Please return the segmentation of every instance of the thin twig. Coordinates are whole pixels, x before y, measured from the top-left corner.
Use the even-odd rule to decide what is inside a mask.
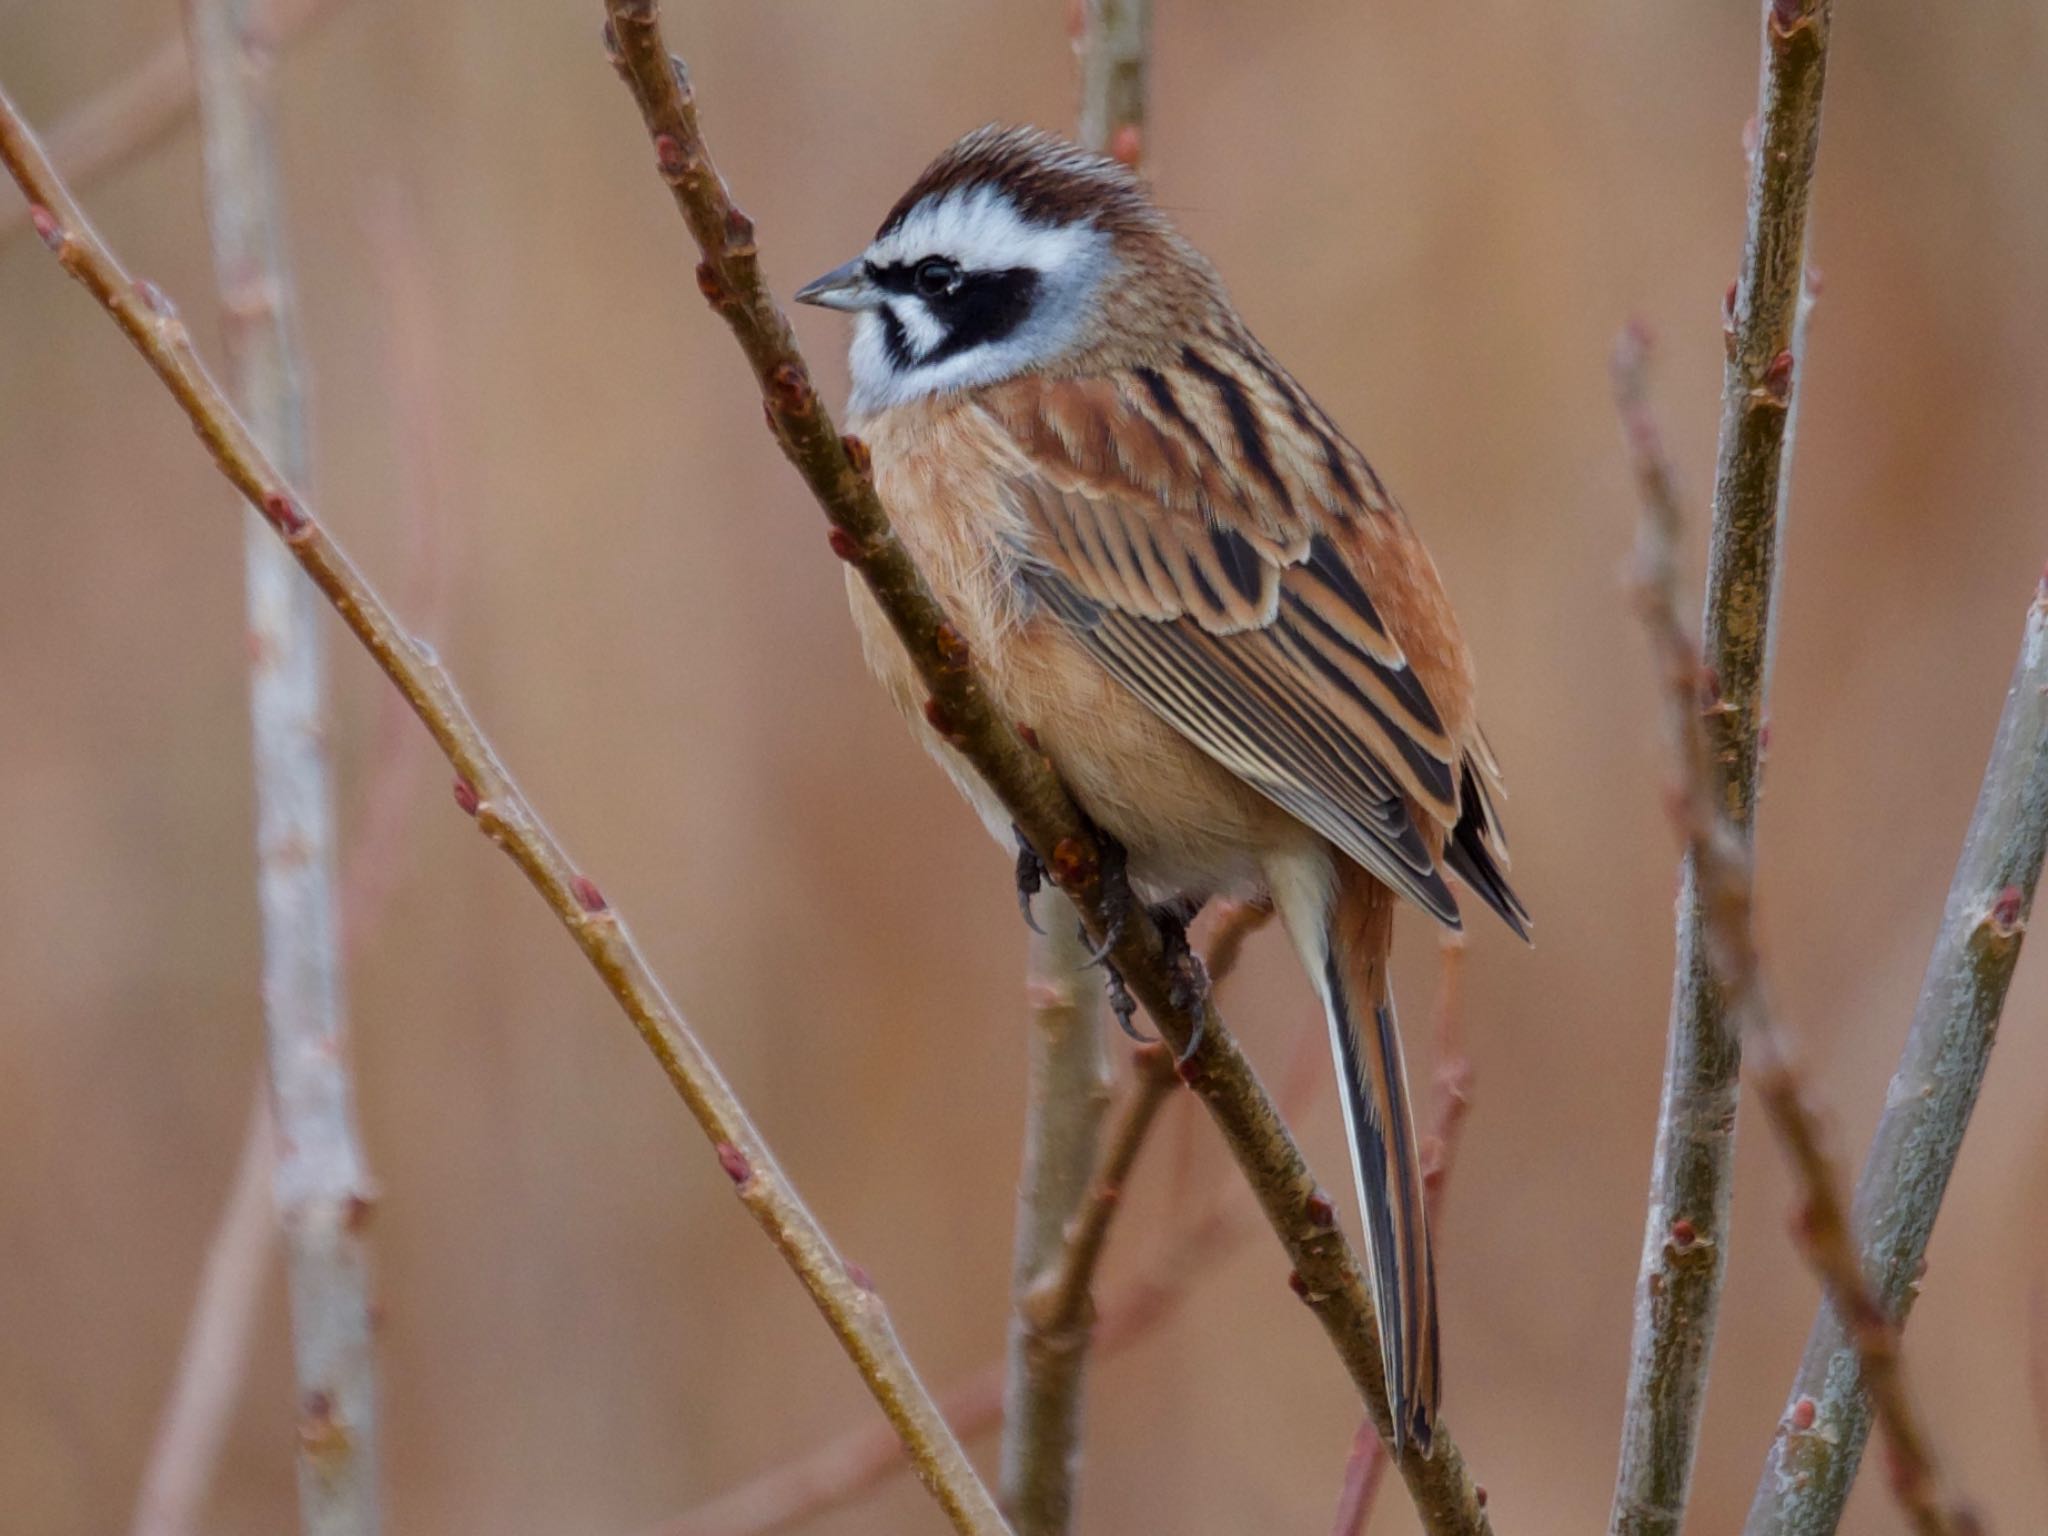
[[[69,185],[78,191],[168,138],[189,116],[195,103],[194,76],[184,35],[173,35],[133,71],[60,119],[43,138],[48,153]],[[266,52],[281,52],[338,8],[338,0],[269,0],[258,22]],[[27,203],[0,196],[0,246],[30,227]]]
[[[866,447],[840,437],[762,275],[752,221],[734,205],[703,143],[685,68],[666,49],[653,0],[608,0],[607,44],[641,111],[660,171],[703,258],[697,276],[703,295],[731,328],[761,387],[766,414],[779,445],[802,474],[830,522],[833,551],[856,567],[930,690],[925,715],[983,777],[1076,907],[1097,943],[1113,938],[1108,955],[1184,1065],[1183,1074],[1203,1099],[1294,1265],[1293,1286],[1315,1313],[1377,1424],[1390,1424],[1376,1324],[1355,1255],[1264,1088],[1202,987],[1181,988],[1157,928],[1141,910],[1119,928],[1111,923],[1105,888],[1116,880],[1089,827],[1043,758],[1026,746],[1014,723],[995,714],[958,630],[948,621],[890,526],[867,469]],[[1455,1439],[1440,1425],[1429,1456],[1411,1446],[1400,1465],[1431,1536],[1485,1531],[1487,1520]]]
[[[307,1536],[375,1536],[381,1525],[376,1380],[366,1225],[371,1185],[355,1121],[342,996],[333,799],[326,745],[326,705],[317,598],[261,517],[245,509],[245,564],[267,1059],[278,1150],[273,1178],[286,1252],[299,1418],[297,1449],[300,1523]],[[257,29],[255,0],[187,0],[186,23],[200,113],[206,203],[230,377],[253,443],[269,454],[288,483],[307,484],[309,466],[303,392],[277,171],[270,55]]]
[[[793,1460],[768,1469],[650,1531],[644,1536],[769,1536],[860,1498],[904,1465],[901,1444],[875,1426],[865,1425],[846,1431]],[[1253,1228],[1243,1212],[1228,1205],[1229,1184],[1189,1177],[1176,1180],[1172,1224],[1143,1273],[1118,1287],[1102,1305],[1092,1333],[1096,1359],[1112,1358],[1172,1318],[1195,1284],[1248,1238]],[[943,1391],[939,1400],[951,1427],[965,1441],[998,1427],[1003,1416],[1004,1363],[997,1360]],[[1302,1028],[1282,1079],[1282,1108],[1292,1114],[1313,1103],[1327,1061],[1322,1018],[1318,1013]],[[1233,962],[1244,937],[1271,913],[1258,907],[1242,907],[1215,930],[1206,954],[1219,984]],[[1107,1139],[1112,1150],[1128,1140],[1136,1118],[1155,1114],[1150,1075],[1140,1074]],[[1185,1162],[1175,1174],[1192,1174]]]
[[[1920,1536],[1957,1536],[1973,1527],[1960,1507],[1942,1501],[1932,1447],[1907,1391],[1896,1323],[1866,1279],[1842,1193],[1843,1183],[1769,1008],[1753,926],[1754,893],[1749,845],[1730,816],[1725,770],[1705,721],[1710,705],[1700,654],[1678,615],[1675,569],[1681,506],[1645,393],[1646,341],[1640,331],[1629,331],[1616,349],[1615,389],[1644,505],[1638,544],[1636,598],[1661,673],[1662,695],[1679,778],[1670,807],[1697,876],[1704,946],[1730,1026],[1739,1031],[1750,1060],[1751,1079],[1802,1192],[1795,1231],[1838,1316],[1847,1320],[1855,1357],[1888,1439],[1897,1499]]]
[[[134,282],[91,228],[6,94],[0,92],[0,158],[30,199],[37,230],[67,272],[81,282],[137,347],[188,418],[224,475],[263,513],[356,638],[403,694],[456,771],[456,801],[513,860],[576,941],[698,1122],[745,1205],[799,1278],[913,1456],[914,1465],[959,1531],[976,1536],[1004,1531],[1004,1524],[903,1354],[878,1295],[838,1254],[803,1204],[711,1059],[667,996],[621,918],[547,831],[481,731],[439,660],[407,634],[301,497],[259,448],[199,359],[168,301],[154,285]]]
[[[195,1536],[250,1354],[277,1231],[272,1182],[275,1154],[267,1086],[257,1085],[231,1190],[211,1240],[171,1392],[167,1397],[150,1450],[130,1528],[131,1536]]]
[[[1128,165],[1137,165],[1142,155],[1148,93],[1150,13],[1152,0],[1075,0],[1075,44],[1082,74],[1078,137],[1083,146],[1110,155]]]
[[[1931,1233],[1984,1077],[2048,849],[2048,576],[2026,616],[2021,647],[1913,1018],[1856,1191],[1853,1216],[1862,1242],[1861,1261],[1884,1315],[1902,1323],[1917,1294]],[[1855,1367],[1857,1343],[1834,1309],[1824,1308],[1814,1325],[1746,1522],[1749,1536],[1825,1536],[1837,1527],[1870,1430],[1871,1405]]]
[[[1435,1106],[1431,1130],[1425,1146],[1425,1198],[1427,1218],[1433,1230],[1440,1230],[1443,1203],[1465,1122],[1470,1112],[1474,1070],[1462,1042],[1462,983],[1464,948],[1461,934],[1446,934],[1440,943],[1440,978],[1434,1018]],[[1348,1458],[1332,1528],[1332,1536],[1363,1536],[1389,1466],[1386,1450],[1369,1420],[1361,1423]]]
[[[1704,613],[1704,652],[1718,691],[1709,731],[1725,774],[1727,815],[1746,843],[1751,837],[1758,789],[1782,516],[1789,484],[1790,438],[1802,352],[1803,267],[1809,194],[1816,159],[1832,0],[1761,0],[1763,53],[1742,267],[1729,303],[1728,344]],[[1676,1536],[1684,1522],[1726,1260],[1740,1053],[1706,957],[1698,875],[1688,861],[1682,879],[1667,1055],[1636,1300],[1628,1386],[1610,1530],[1613,1536]]]
[[[1103,993],[1071,902],[1057,890],[1042,893],[1038,935],[1031,946],[1033,1021],[1023,1172],[1020,1180],[1012,1278],[1012,1312],[998,1483],[999,1501],[1020,1536],[1062,1536],[1072,1527],[1078,1477],[1088,1332],[1084,1310],[1044,1307],[1041,1298],[1089,1187],[1102,1121],[1110,1099],[1109,1065],[1100,1027]],[[1079,41],[1084,89],[1080,115],[1083,141],[1101,150],[1114,129],[1135,163],[1144,66],[1142,19],[1146,0],[1085,0],[1086,21]],[[1148,1115],[1128,1151],[1132,1160],[1149,1121]],[[1106,58],[1114,49],[1124,67],[1112,70]],[[1136,39],[1130,36],[1129,10],[1137,12]],[[1119,25],[1113,36],[1103,28],[1113,17]]]

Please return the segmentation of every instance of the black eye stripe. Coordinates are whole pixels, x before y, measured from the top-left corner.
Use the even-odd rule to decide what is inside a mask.
[[[898,368],[937,362],[1012,334],[1028,315],[1037,292],[1040,274],[1030,268],[962,272],[952,292],[935,295],[920,294],[915,282],[919,263],[897,262],[882,266],[869,264],[865,275],[886,293],[903,296],[921,304],[945,332],[938,344],[921,356],[913,357],[905,329],[888,305],[882,308],[885,345]]]
[[[963,273],[957,287],[949,294],[924,300],[929,311],[946,328],[946,337],[921,360],[926,363],[937,362],[977,346],[996,342],[1013,333],[1029,315],[1039,282],[1038,272],[1028,267],[1001,271]]]

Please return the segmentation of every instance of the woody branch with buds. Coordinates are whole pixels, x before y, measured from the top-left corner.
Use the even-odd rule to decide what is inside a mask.
[[[1747,846],[1753,838],[1776,593],[1780,530],[1788,486],[1803,330],[1807,209],[1816,159],[1832,0],[1763,0],[1761,22],[1763,53],[1742,265],[1728,302],[1728,343],[1703,621],[1705,661],[1718,690],[1711,729],[1731,829]],[[1726,1262],[1741,1048],[1707,952],[1705,914],[1695,853],[1687,852],[1682,877],[1666,1063],[1640,1269],[1611,1536],[1677,1536],[1684,1523]]]

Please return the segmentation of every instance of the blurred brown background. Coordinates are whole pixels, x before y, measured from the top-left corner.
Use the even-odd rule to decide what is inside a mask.
[[[375,579],[415,611],[446,581],[444,652],[534,799],[626,912],[831,1232],[878,1278],[927,1377],[947,1381],[1000,1349],[1021,1102],[1021,932],[1001,859],[861,674],[820,520],[766,438],[737,352],[695,294],[684,236],[598,43],[595,0],[355,0],[283,65],[286,182],[314,385],[318,504]],[[1295,8],[1163,1],[1149,147],[1156,184],[1274,348],[1359,439],[1429,535],[1477,652],[1536,949],[1484,926],[1470,952],[1467,1025],[1479,1089],[1441,1243],[1451,1414],[1505,1529],[1532,1536],[1602,1528],[1610,1491],[1668,987],[1672,864],[1647,663],[1617,578],[1634,517],[1604,383],[1608,339],[1631,311],[1662,333],[1662,411],[1696,500],[1711,478],[1723,290],[1736,267],[1756,5],[1380,1]],[[0,1500],[20,1536],[107,1532],[123,1525],[242,1132],[259,1039],[237,516],[189,433],[111,327],[23,239],[0,250]],[[1803,403],[1761,854],[1772,978],[1854,1161],[1879,1110],[2048,536],[2048,100],[2042,12],[2021,0],[1943,9],[1874,0],[1840,8],[1817,196],[1815,259],[1826,274]],[[631,1533],[873,1411],[630,1032],[520,879],[449,804],[443,770],[411,731],[414,804],[349,979],[363,1122],[384,1198],[375,1219],[390,1520],[397,1533]],[[850,255],[927,157],[984,119],[1070,123],[1075,86],[1060,0],[673,6],[716,148],[783,290]],[[1162,1329],[1094,1373],[1083,1523],[1089,1532],[1322,1532],[1357,1408],[1270,1241],[1254,1233]],[[2037,1528],[2048,1476],[2026,1379],[2043,1323],[2048,965],[2025,960],[1909,1333],[1909,1355],[1952,1469],[2004,1532]],[[1786,1238],[1787,1180],[1755,1117],[1744,1130],[1732,1268],[1691,1529],[1738,1524],[1817,1296]],[[147,56],[179,23],[170,0],[0,0],[0,79],[45,124]],[[85,202],[118,248],[215,341],[191,130],[91,188]],[[291,1408],[277,1283],[211,1507],[219,1536],[291,1528]],[[364,825],[382,684],[344,642],[332,654],[344,831]],[[1274,1074],[1311,1002],[1289,955],[1265,938],[1228,1012]],[[816,1532],[937,1531],[934,1510],[902,1480]],[[1162,1220],[1160,1155],[1109,1266],[1139,1269]],[[1412,1018],[1425,1019],[1434,962],[1414,922],[1401,958]],[[807,312],[797,324],[838,396],[842,324]],[[1342,1166],[1335,1112],[1320,1099],[1301,1129],[1319,1167]],[[1897,1530],[1877,1477],[1865,1477],[1847,1528]],[[1397,1493],[1375,1529],[1413,1527]]]

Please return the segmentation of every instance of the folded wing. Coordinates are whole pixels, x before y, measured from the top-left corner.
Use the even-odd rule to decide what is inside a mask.
[[[1504,880],[1505,852],[1483,782],[1492,776],[1482,742],[1475,768],[1469,722],[1445,716],[1466,701],[1434,699],[1403,648],[1394,615],[1451,621],[1426,554],[1359,455],[1270,359],[1222,342],[1186,353],[1180,368],[1082,380],[1023,379],[989,392],[985,409],[1018,450],[1010,490],[1026,530],[1022,563],[1027,586],[1119,681],[1200,748],[1445,924],[1460,922],[1443,870],[1448,865],[1520,932],[1525,914]],[[1436,639],[1463,666],[1454,631]]]

